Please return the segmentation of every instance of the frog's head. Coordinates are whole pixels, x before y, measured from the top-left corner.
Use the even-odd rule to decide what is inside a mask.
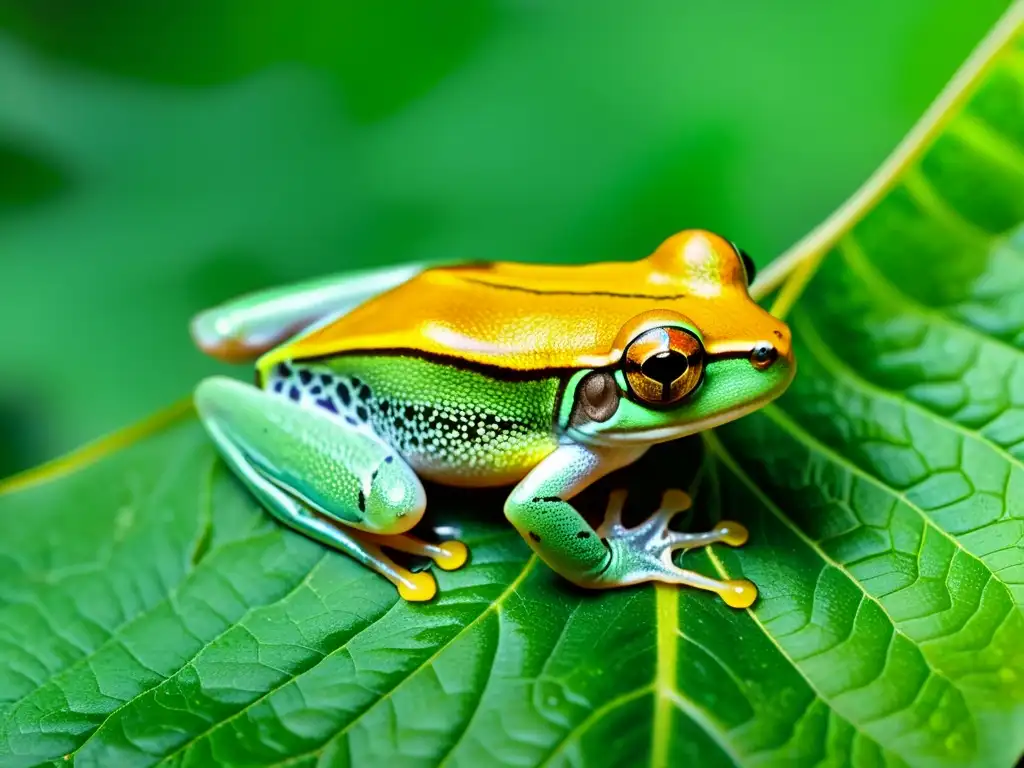
[[[753,270],[744,253],[716,236],[712,241],[719,259],[735,261],[731,268],[746,278],[738,291],[711,299],[696,298],[670,309],[654,309],[631,319],[622,329],[614,347],[622,351],[616,366],[578,371],[570,380],[560,408],[560,422],[573,439],[597,444],[654,443],[668,441],[731,421],[759,408],[783,394],[796,372],[789,328],[750,299],[746,283]]]

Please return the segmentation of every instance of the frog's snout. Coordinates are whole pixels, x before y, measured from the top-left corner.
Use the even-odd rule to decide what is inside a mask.
[[[792,370],[795,366],[791,337],[788,327],[783,324],[779,323],[777,327],[771,330],[770,334],[766,333],[765,338],[755,343],[751,349],[749,359],[752,366],[759,371],[767,371],[771,369],[781,369]]]

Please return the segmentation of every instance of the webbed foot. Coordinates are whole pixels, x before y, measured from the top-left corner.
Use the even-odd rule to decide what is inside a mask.
[[[715,592],[732,608],[748,608],[758,596],[756,586],[748,580],[716,580],[677,566],[672,559],[675,552],[719,542],[732,546],[741,546],[749,539],[746,528],[735,521],[721,521],[713,531],[693,534],[670,530],[669,524],[675,515],[692,507],[692,501],[686,492],[673,489],[664,492],[660,508],[645,521],[630,529],[622,524],[622,512],[628,493],[624,490],[616,490],[610,494],[604,522],[597,530],[598,535],[605,539],[612,555],[607,568],[598,576],[594,586],[620,586],[650,581],[684,585]]]

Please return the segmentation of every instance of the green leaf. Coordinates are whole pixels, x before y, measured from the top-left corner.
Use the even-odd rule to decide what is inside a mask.
[[[700,484],[693,526],[724,515],[747,523],[752,539],[742,550],[711,550],[686,556],[696,570],[751,578],[762,592],[752,611],[734,611],[705,594],[651,586],[601,593],[577,591],[542,566],[501,516],[502,494],[430,489],[433,522],[458,527],[473,552],[470,567],[439,575],[441,597],[431,604],[403,604],[385,581],[271,521],[224,468],[186,406],[0,486],[0,764],[149,765],[691,765],[1012,766],[1024,744],[1024,262],[1024,53],[1018,4],[922,126],[852,204],[766,275],[764,286],[780,286],[775,307],[792,321],[800,372],[780,402],[700,439],[667,446],[589,492],[580,504],[593,509],[614,482],[630,483],[635,514],[650,508],[664,482]]]

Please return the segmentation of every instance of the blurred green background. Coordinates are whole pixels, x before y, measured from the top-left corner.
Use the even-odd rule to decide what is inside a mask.
[[[348,267],[447,257],[577,261],[645,256],[665,235],[690,225],[713,228],[738,241],[763,265],[831,212],[886,156],[1006,7],[1006,0],[751,0],[683,2],[386,1],[181,0],[6,0],[0,7],[0,330],[0,475],[30,466],[141,417],[187,393],[198,379],[219,367],[192,350],[186,327],[192,313],[240,292]]]

